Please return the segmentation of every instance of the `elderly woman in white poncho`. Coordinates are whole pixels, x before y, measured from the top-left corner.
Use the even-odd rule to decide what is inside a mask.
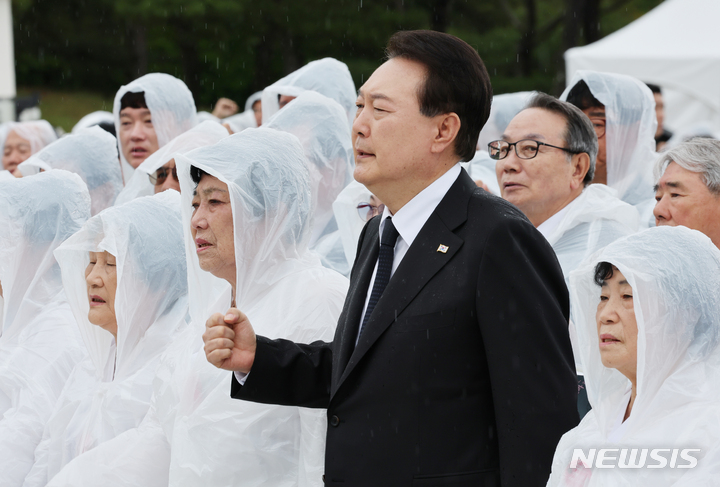
[[[230,382],[226,373],[207,363],[200,338],[208,315],[226,311],[232,304],[243,307],[266,333],[281,333],[305,340],[330,340],[347,290],[347,279],[321,266],[317,257],[307,251],[312,207],[309,178],[301,146],[294,136],[272,129],[246,129],[215,144],[176,157],[181,186],[188,265],[191,324],[168,349],[158,369],[151,409],[142,424],[74,461],[48,485],[94,485],[99,477],[105,486],[207,486],[211,485],[282,486],[322,485],[326,418],[323,410],[239,403],[230,398]]]
[[[113,113],[124,181],[127,184],[136,168],[155,151],[179,135],[195,126],[197,122],[196,108],[192,94],[183,81],[165,73],[149,73],[120,88],[116,94],[113,106]]]
[[[720,471],[720,346],[720,251],[701,233],[682,227],[658,227],[613,242],[571,275],[571,289],[578,318],[577,328],[589,399],[593,408],[578,426],[564,435],[556,451],[549,486],[646,486],[715,485]],[[594,448],[596,454],[602,448],[612,449],[603,463],[616,468],[597,468],[597,458],[584,462]],[[652,456],[651,449],[667,449]],[[617,468],[633,463],[637,468]],[[681,456],[682,449],[696,449]],[[576,448],[586,457],[577,457]]]
[[[87,185],[91,198],[91,214],[95,215],[104,209],[112,205],[123,186],[121,171],[118,162],[118,155],[115,137],[99,127],[92,127],[85,129],[81,129],[60,139],[46,147],[23,162],[17,167],[24,176],[29,176],[53,169],[64,169],[78,174]]]
[[[24,486],[43,486],[74,458],[139,425],[148,410],[152,393],[152,384],[160,357],[176,335],[186,324],[188,310],[186,269],[179,196],[175,191],[155,196],[140,198],[122,206],[110,208],[88,221],[81,229],[54,252],[62,269],[64,285],[90,358],[75,368],[44,431],[43,439],[35,452],[35,463],[25,482]]]
[[[75,321],[62,286],[61,272],[52,251],[80,228],[90,216],[90,198],[85,185],[78,175],[61,170],[53,170],[36,176],[0,182],[0,284],[3,294],[0,339],[0,482],[4,487],[19,486],[32,465],[33,452],[42,436],[43,429],[73,368],[87,356]]]
[[[2,147],[2,169],[9,171],[16,177],[21,177],[21,174],[17,170],[18,165],[37,152],[57,139],[57,135],[51,125],[46,120],[37,120],[39,121],[17,122],[7,122],[0,127],[0,147]]]
[[[300,140],[308,163],[314,206],[310,237],[308,246],[320,256],[323,265],[344,274],[349,274],[350,267],[345,258],[332,205],[345,186],[352,180],[353,154],[351,139],[344,122],[345,115],[341,106],[334,101],[316,92],[309,91],[301,93],[290,105],[275,114],[264,126],[293,134]]]

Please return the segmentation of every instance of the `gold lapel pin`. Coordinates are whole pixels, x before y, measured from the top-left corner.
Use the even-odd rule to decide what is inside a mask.
[[[449,247],[441,244],[438,248],[437,251],[437,252],[446,253],[449,249]]]

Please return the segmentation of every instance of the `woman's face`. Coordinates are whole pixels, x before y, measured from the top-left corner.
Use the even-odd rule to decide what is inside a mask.
[[[117,322],[114,305],[117,285],[116,257],[104,250],[103,252],[89,252],[90,262],[87,267],[85,273],[89,303],[90,307],[88,317],[89,321],[93,324],[99,326],[117,337]]]
[[[191,231],[195,244],[200,266],[204,270],[235,285],[236,275],[235,252],[233,228],[234,224],[230,198],[227,185],[215,177],[206,174],[202,176],[193,196],[192,204],[193,212],[191,219]]]
[[[633,302],[633,290],[622,273],[613,266],[613,276],[605,280],[601,288],[600,301],[597,308],[596,319],[601,359],[605,367],[617,369],[632,381],[636,380],[637,362],[637,341],[638,331]]]

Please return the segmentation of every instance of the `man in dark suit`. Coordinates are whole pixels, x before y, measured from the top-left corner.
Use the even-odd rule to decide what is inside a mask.
[[[386,204],[385,212],[368,223],[361,235],[346,302],[332,343],[299,344],[256,336],[246,315],[235,309],[210,317],[203,337],[209,362],[233,372],[232,397],[257,402],[327,408],[328,424],[324,480],[327,485],[360,486],[545,486],[556,444],[563,433],[577,424],[576,384],[568,331],[568,296],[561,271],[551,247],[517,208],[477,188],[458,162],[473,156],[478,135],[488,116],[491,99],[490,79],[478,54],[467,44],[452,36],[426,30],[395,33],[388,45],[388,60],[360,87],[353,133],[356,161],[355,177]]]

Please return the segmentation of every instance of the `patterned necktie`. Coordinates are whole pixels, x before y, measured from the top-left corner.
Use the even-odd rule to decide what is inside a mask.
[[[360,337],[366,324],[390,279],[392,270],[394,254],[394,248],[399,235],[392,222],[391,217],[387,217],[385,221],[384,227],[381,239],[377,270],[372,291],[360,329],[358,336]]]

